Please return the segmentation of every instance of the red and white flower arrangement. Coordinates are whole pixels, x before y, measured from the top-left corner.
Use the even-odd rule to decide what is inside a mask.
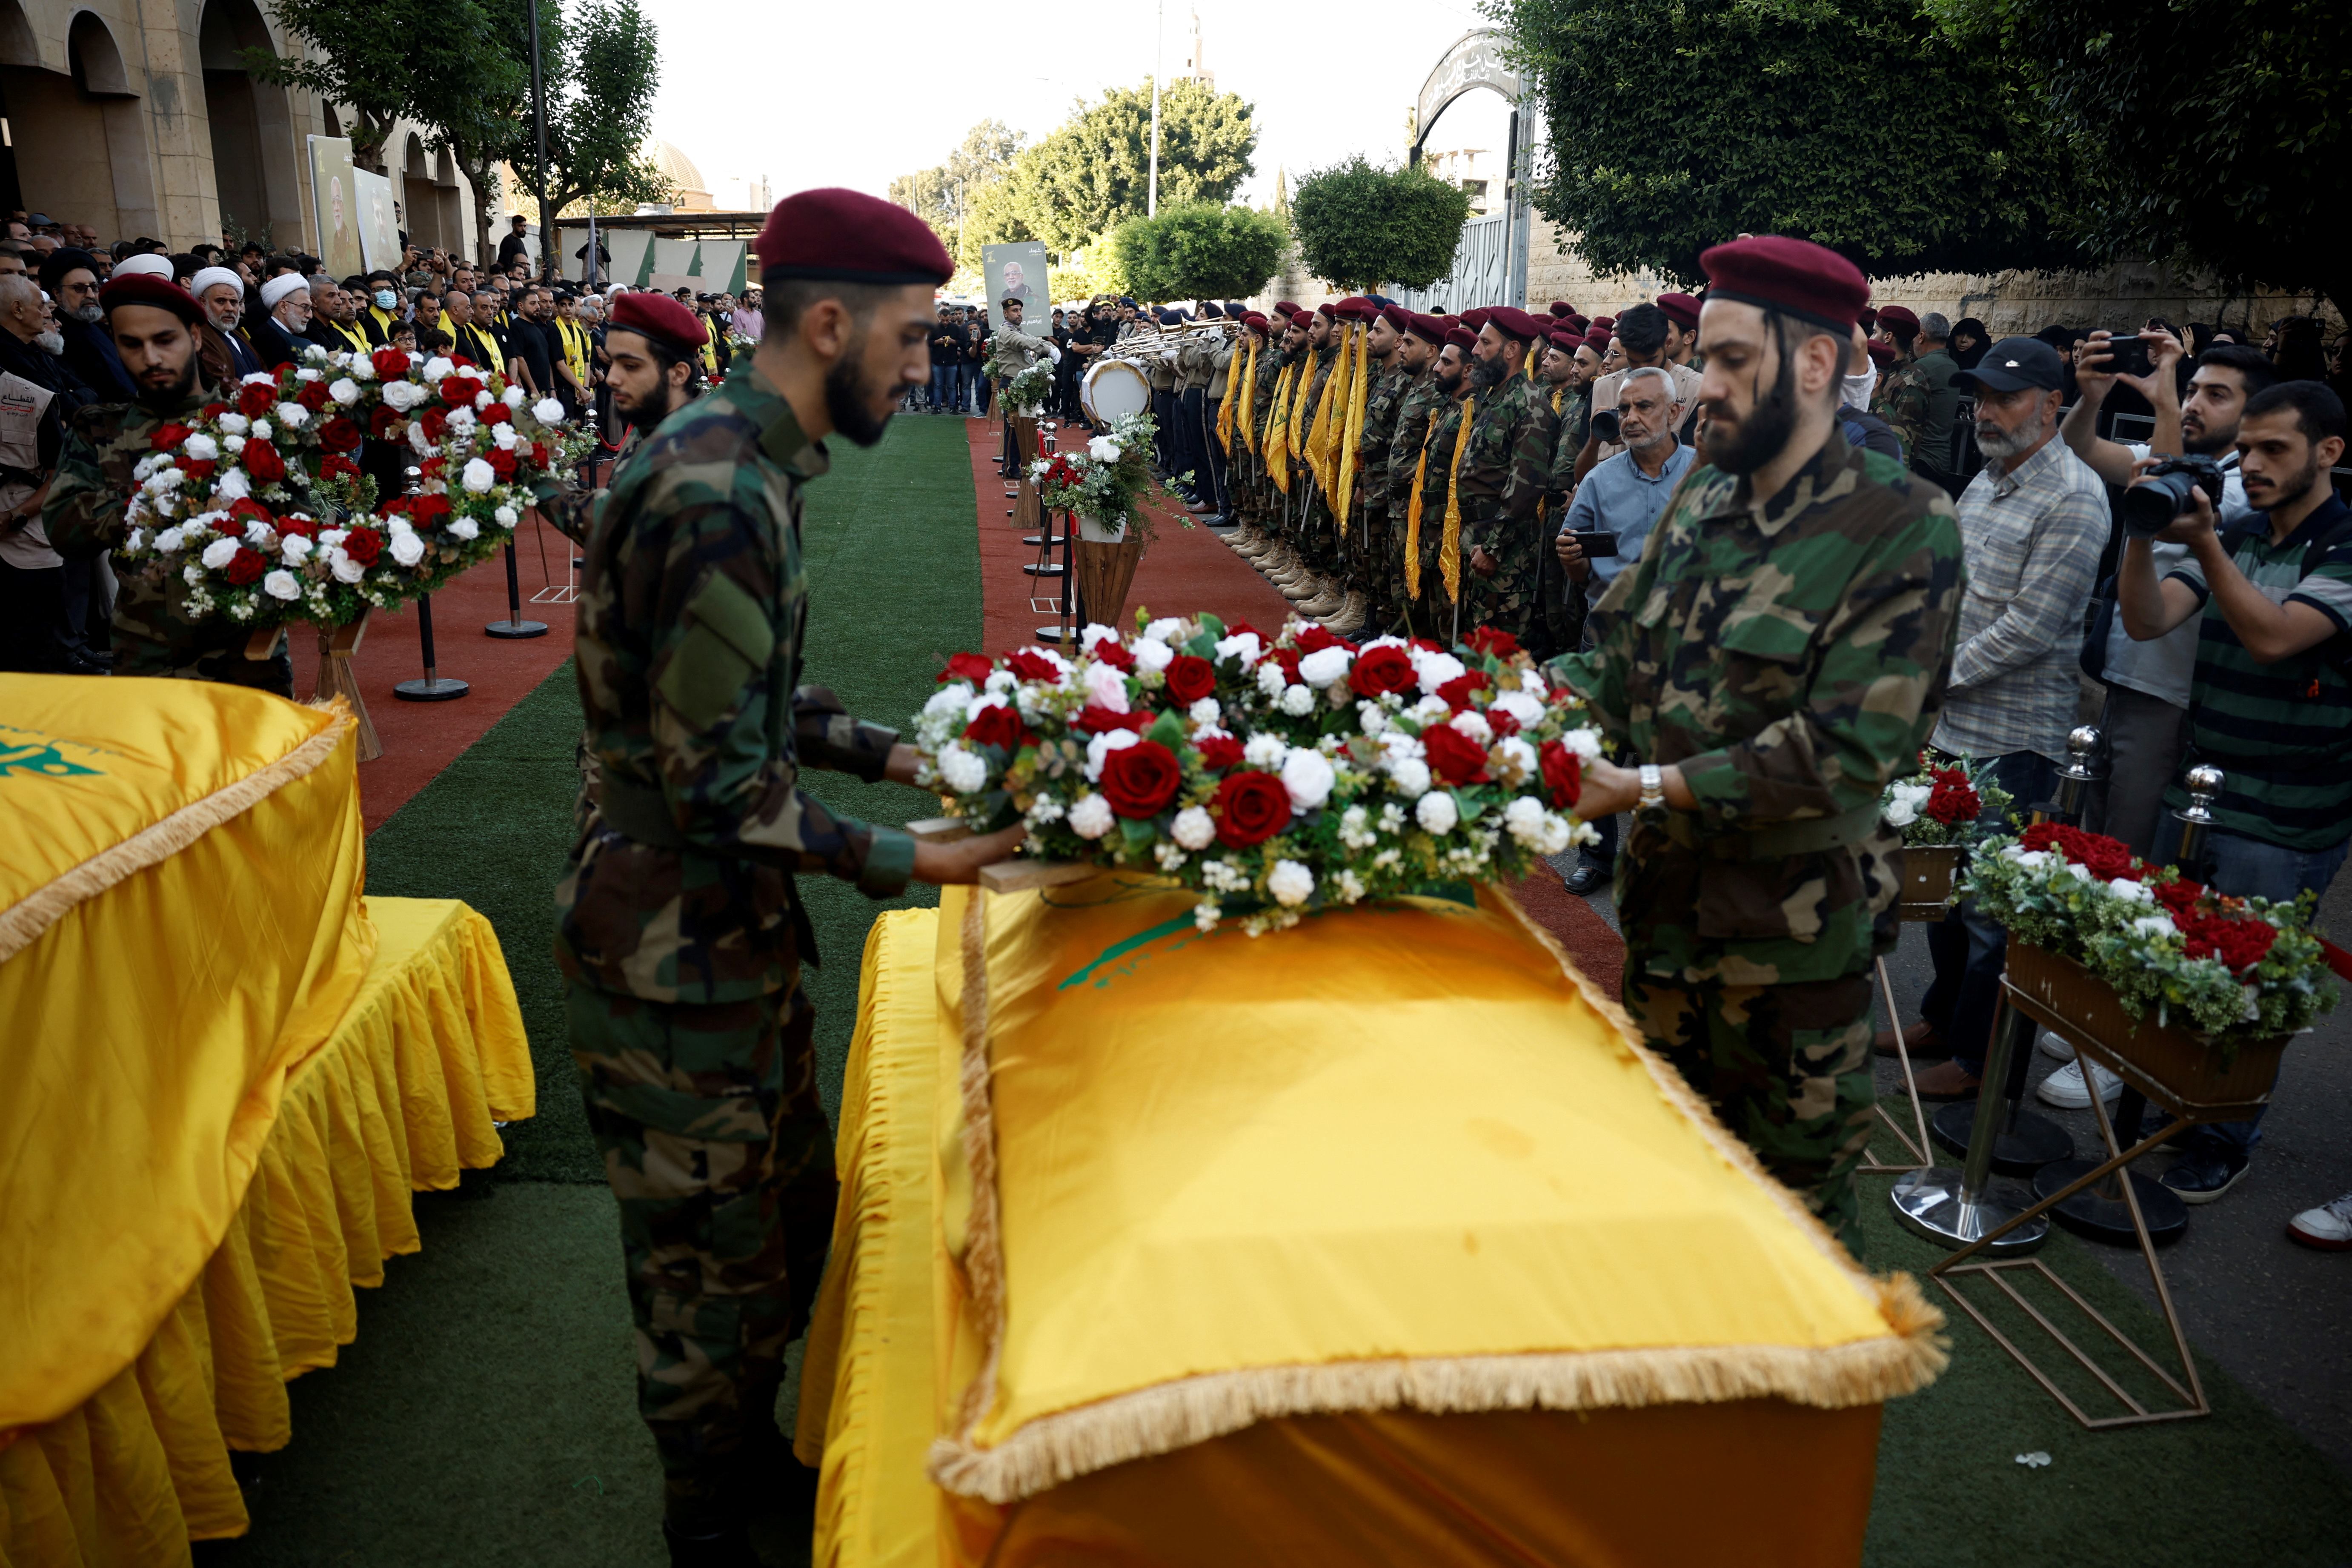
[[[2039,823],[2016,836],[1988,838],[1973,853],[1966,892],[1980,910],[2021,941],[2074,961],[2111,986],[2129,1012],[2211,1035],[2227,1050],[2238,1040],[2292,1033],[2334,1005],[2336,995],[2319,941],[2308,929],[2310,897],[2290,903],[2224,897],[2168,868],[2149,868],[2118,840],[2063,825]]]
[[[955,655],[914,725],[923,783],[940,789],[950,811],[979,833],[1025,822],[1029,854],[1166,878],[1198,894],[1194,920],[1204,931],[1234,918],[1252,935],[1291,926],[1309,913],[1477,881],[1511,881],[1592,834],[1573,814],[1584,763],[1599,754],[1600,740],[1570,692],[1551,685],[1508,636],[1483,631],[1450,652],[1428,641],[1383,637],[1360,645],[1293,619],[1277,637],[1212,616],[1151,619],[1139,613],[1135,634],[1088,625],[1076,658],[1037,646],[997,657]]]
[[[1964,758],[1949,764],[1934,763],[1923,752],[1917,773],[1891,782],[1883,795],[1883,817],[1889,826],[1898,829],[1906,847],[1937,847],[1973,844],[1996,829],[1983,820],[1989,812],[1992,824],[2003,821],[2013,798],[1991,780],[1980,765]]]

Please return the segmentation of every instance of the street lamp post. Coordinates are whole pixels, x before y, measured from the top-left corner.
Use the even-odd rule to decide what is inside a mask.
[[[1147,207],[1147,216],[1156,216],[1157,195],[1157,174],[1160,139],[1160,80],[1163,59],[1164,0],[1160,1],[1155,11],[1155,60],[1152,79],[1151,125]]]
[[[531,88],[537,157],[534,172],[534,194],[538,208],[541,252],[540,272],[543,282],[551,277],[552,216],[548,210],[546,176],[547,173],[547,131],[541,49],[539,0],[530,0],[529,34],[531,67]]]

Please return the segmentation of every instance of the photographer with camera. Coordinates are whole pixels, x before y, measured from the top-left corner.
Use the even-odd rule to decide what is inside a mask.
[[[2207,840],[2211,887],[2224,895],[2284,900],[2323,892],[2344,862],[2352,831],[2352,510],[2333,491],[2330,470],[2345,454],[2347,422],[2343,400],[2319,382],[2290,380],[2246,400],[2235,444],[2244,496],[2253,510],[2227,529],[2218,529],[2219,468],[2157,460],[2126,494],[2121,510],[2128,531],[2118,575],[2118,613],[2132,638],[2153,642],[2192,622],[2199,630],[2190,690],[2188,761],[2220,767],[2226,778]],[[2181,1155],[2161,1179],[2190,1204],[2216,1200],[2245,1173],[2259,1121],[2198,1126],[2183,1136]],[[2159,577],[2156,545],[2184,544],[2187,556]],[[2186,805],[2185,790],[2177,782],[2167,793],[2167,805]]]

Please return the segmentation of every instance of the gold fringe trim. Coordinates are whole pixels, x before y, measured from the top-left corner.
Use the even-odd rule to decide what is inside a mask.
[[[1600,990],[1505,889],[1492,888],[1503,907],[1549,952],[1592,1010],[1609,1021],[1663,1095],[1736,1171],[1756,1183],[1854,1287],[1874,1301],[1890,1336],[1822,1348],[1759,1344],[1358,1361],[1253,1368],[1175,1380],[1032,1420],[995,1446],[982,1447],[972,1434],[994,1402],[1003,1339],[1004,1288],[988,1058],[984,891],[973,889],[961,929],[963,1149],[973,1175],[973,1200],[964,1265],[985,1355],[960,1399],[954,1432],[931,1443],[926,1474],[943,1489],[1004,1506],[1098,1469],[1203,1442],[1272,1417],[1403,1407],[1432,1414],[1615,1408],[1773,1397],[1823,1409],[1879,1403],[1926,1387],[1949,1364],[1944,1316],[1908,1274],[1869,1277],[1792,1192],[1770,1175],[1673,1068],[1650,1051],[1621,1005]]]
[[[306,775],[326,760],[352,730],[354,721],[348,704],[339,699],[325,710],[332,716],[328,726],[262,768],[176,810],[137,833],[65,871],[0,913],[0,963],[15,956],[70,909],[191,845],[205,833],[247,811],[284,785]]]

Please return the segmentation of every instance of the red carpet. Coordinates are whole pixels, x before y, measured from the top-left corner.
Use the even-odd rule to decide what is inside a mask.
[[[572,542],[531,519],[518,531],[518,561],[523,618],[546,623],[548,634],[523,641],[489,637],[482,628],[509,616],[504,556],[494,557],[445,585],[432,596],[438,674],[468,682],[467,696],[438,702],[407,702],[394,696],[394,684],[423,677],[418,615],[413,605],[394,613],[374,612],[353,665],[364,701],[383,746],[383,756],[361,765],[360,783],[364,826],[373,832],[572,655],[575,614],[572,605],[530,604],[531,595],[545,586],[564,584]],[[315,639],[299,631],[292,637],[296,693],[307,699],[316,685],[318,660]],[[539,546],[545,542],[544,574]]]
[[[1622,940],[1584,899],[1567,890],[1559,872],[1545,863],[1513,890],[1524,910],[1559,942],[1584,973],[1612,998],[1622,998],[1622,970],[1625,952]]]

